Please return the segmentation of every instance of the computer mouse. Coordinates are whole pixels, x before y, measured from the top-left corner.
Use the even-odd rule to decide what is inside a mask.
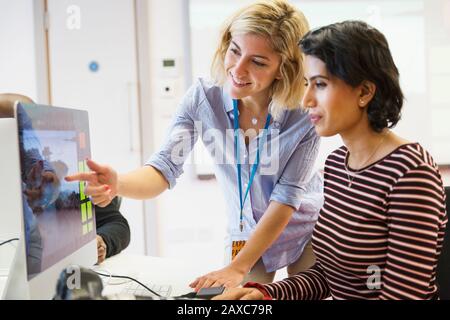
[[[102,299],[103,284],[101,279],[94,271],[82,267],[76,268],[73,267],[64,269],[60,274],[56,287],[56,293],[54,297],[55,300],[98,300]]]

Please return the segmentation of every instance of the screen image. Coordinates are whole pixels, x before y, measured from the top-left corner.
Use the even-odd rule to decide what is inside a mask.
[[[65,182],[64,177],[72,173],[80,171],[86,171],[85,159],[90,153],[86,130],[75,125],[77,121],[71,121],[71,114],[70,109],[64,109],[58,112],[56,107],[46,107],[42,109],[26,105],[22,108],[18,108],[19,132],[19,146],[21,166],[22,192],[27,259],[27,268],[29,280],[61,260],[95,238],[95,219],[93,205],[83,192],[84,183]]]

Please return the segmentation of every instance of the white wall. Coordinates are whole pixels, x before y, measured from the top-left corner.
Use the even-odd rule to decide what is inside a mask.
[[[225,215],[225,205],[222,193],[215,180],[209,181],[201,181],[196,178],[194,165],[187,163],[184,167],[185,172],[180,178],[175,188],[166,192],[153,202],[156,207],[157,217],[153,217],[157,226],[158,245],[155,254],[166,257],[177,257],[202,261],[212,267],[221,265],[224,257],[223,250],[226,224]],[[151,83],[151,97],[152,119],[142,119],[149,126],[153,127],[154,137],[153,144],[155,148],[151,151],[156,151],[163,141],[174,112],[191,81],[189,77],[189,70],[185,71],[185,66],[191,62],[186,60],[189,48],[186,40],[189,30],[183,14],[187,13],[186,0],[152,0],[148,8],[150,25],[149,29]],[[162,59],[174,58],[179,67],[173,72],[165,72],[161,66]],[[173,87],[173,93],[170,97],[162,93],[162,88],[167,85]]]
[[[44,0],[24,0],[10,1],[0,0],[0,92],[13,92],[25,94],[37,102],[47,104],[51,87],[52,104],[62,106],[68,106],[89,110],[90,124],[91,148],[93,158],[102,163],[109,163],[120,171],[127,171],[140,165],[140,149],[139,128],[136,114],[137,104],[135,100],[136,72],[134,0],[126,0],[116,1],[112,4],[100,0],[92,1],[47,1],[49,11],[47,22],[49,35],[50,67],[46,62],[46,44],[44,24]],[[124,199],[121,211],[128,220],[132,231],[131,242],[127,250],[136,253],[145,253],[145,249],[142,206],[142,202]],[[69,5],[78,5],[82,22],[79,29],[72,30],[66,25],[69,15]],[[97,74],[88,71],[89,59],[100,59],[100,68]],[[49,87],[47,76],[50,69],[52,83]]]
[[[119,172],[127,172],[141,166],[141,147],[137,91],[138,73],[135,24],[135,0],[117,0],[113,1],[103,0],[47,0],[48,18],[48,42],[52,104],[58,106],[70,106],[89,111],[91,158],[100,163],[109,164]],[[130,243],[126,250],[132,253],[145,254],[144,224],[142,202],[136,200],[122,199],[121,212],[127,219],[132,232]],[[88,67],[93,61],[100,67],[94,72]]]
[[[0,92],[18,92],[28,96],[35,100],[38,96],[37,76],[36,69],[35,29],[34,27],[33,0],[18,0],[14,1],[4,0],[0,0]]]

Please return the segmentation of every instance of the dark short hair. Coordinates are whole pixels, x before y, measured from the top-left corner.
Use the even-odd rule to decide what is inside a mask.
[[[393,60],[386,38],[381,32],[362,21],[344,21],[319,28],[308,32],[298,44],[305,55],[310,55],[318,58],[324,62],[329,72],[352,87],[356,87],[366,80],[372,82],[376,85],[376,93],[366,109],[371,127],[378,132],[387,127],[391,128],[395,126],[400,119],[403,102],[403,94],[399,82],[399,72]]]

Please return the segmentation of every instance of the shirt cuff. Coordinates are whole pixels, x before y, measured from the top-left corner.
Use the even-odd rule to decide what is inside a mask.
[[[266,288],[262,284],[254,282],[246,282],[243,287],[246,288],[255,288],[259,290],[264,296],[263,295],[263,300],[273,300],[269,293],[267,292]]]
[[[277,193],[279,192],[274,191],[271,196],[269,201],[273,201],[293,207],[296,211],[298,211],[301,205],[301,195],[300,193],[293,195],[295,194],[288,194],[290,193],[286,192],[283,194]]]
[[[154,154],[144,165],[147,166],[151,166],[158,170],[164,177],[168,183],[169,185],[169,189],[173,189],[173,188],[176,184],[176,179],[181,173],[181,172],[174,174],[170,165],[165,161],[164,157],[163,157],[158,154]]]

